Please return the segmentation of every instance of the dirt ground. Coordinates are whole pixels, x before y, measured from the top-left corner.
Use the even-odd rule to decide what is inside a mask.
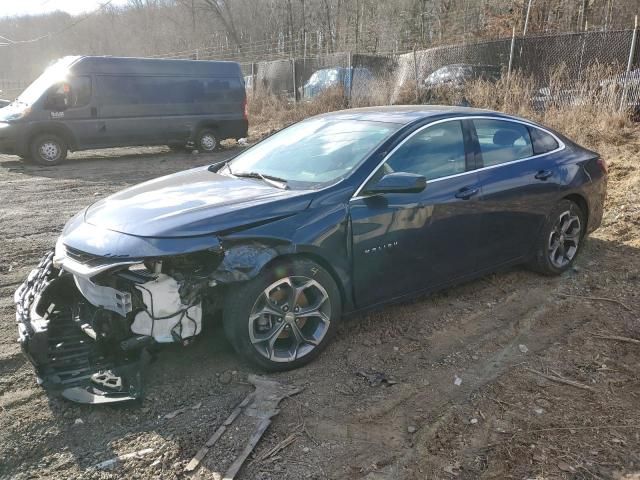
[[[610,168],[609,197],[603,227],[588,239],[575,268],[559,278],[546,278],[517,267],[428,297],[345,319],[334,341],[320,358],[303,369],[270,377],[304,387],[304,392],[281,403],[281,411],[238,476],[243,479],[463,479],[482,478],[579,479],[640,478],[640,344],[600,337],[609,335],[640,339],[640,130],[626,144],[606,149]],[[80,208],[130,184],[232,155],[232,148],[211,156],[170,153],[162,148],[124,149],[76,154],[63,167],[43,168],[22,163],[14,157],[0,157],[0,478],[184,478],[183,467],[251,389],[246,376],[257,371],[234,354],[215,324],[191,347],[168,348],[149,369],[146,398],[141,405],[110,407],[82,406],[49,396],[36,385],[32,369],[18,348],[12,293],[45,251],[51,248],[65,221]],[[241,447],[243,422],[239,422],[225,443],[216,446],[194,478],[215,478],[214,472]],[[144,449],[154,449],[140,458],[126,461],[109,472],[91,468],[103,460]],[[381,373],[390,381],[371,384],[364,374]],[[288,445],[278,453],[260,458],[291,435]]]

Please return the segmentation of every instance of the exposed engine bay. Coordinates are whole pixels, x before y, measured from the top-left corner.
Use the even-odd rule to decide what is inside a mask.
[[[203,311],[212,306],[217,282],[210,276],[222,261],[221,252],[211,251],[133,262],[108,260],[58,245],[55,252],[47,254],[15,293],[20,344],[36,369],[39,383],[48,389],[60,391],[65,398],[82,403],[110,403],[140,399],[144,392],[143,374],[145,367],[161,344],[178,343],[187,346],[202,330]]]

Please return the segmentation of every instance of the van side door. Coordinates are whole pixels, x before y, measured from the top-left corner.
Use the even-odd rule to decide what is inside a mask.
[[[165,94],[172,89],[166,87],[166,78],[157,76],[125,75],[96,75],[97,91],[97,112],[98,118],[101,123],[100,136],[100,146],[106,147],[163,144],[166,136],[165,123],[169,103]]]

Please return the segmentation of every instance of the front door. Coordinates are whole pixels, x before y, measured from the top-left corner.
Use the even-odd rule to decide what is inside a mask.
[[[375,183],[387,172],[405,172],[423,175],[428,179],[426,189],[419,193],[402,193],[367,195],[365,187],[350,203],[350,210],[353,240],[353,259],[355,299],[358,307],[371,305],[450,282],[475,270],[476,240],[479,227],[479,216],[476,209],[479,187],[469,152],[467,137],[461,120],[450,120],[420,128],[395,150],[368,183]]]
[[[99,136],[99,126],[96,117],[93,113],[95,110],[92,80],[90,76],[71,76],[68,80],[52,86],[48,93],[48,97],[57,96],[64,96],[66,105],[63,110],[59,110],[47,100],[44,108],[49,111],[50,119],[55,122],[59,122],[64,125],[70,130],[78,148],[84,148],[94,146]]]

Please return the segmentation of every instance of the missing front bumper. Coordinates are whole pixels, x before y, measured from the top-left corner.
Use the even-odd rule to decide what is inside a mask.
[[[138,342],[126,341],[121,344],[105,343],[100,336],[90,335],[92,319],[86,317],[86,311],[79,307],[82,299],[71,277],[53,266],[53,251],[45,256],[15,293],[16,317],[21,348],[35,368],[39,383],[46,389],[60,394],[70,400],[82,403],[110,403],[137,400],[143,397],[143,372],[150,357],[145,348],[150,343],[143,338]],[[102,381],[108,376],[116,381],[108,382]]]

